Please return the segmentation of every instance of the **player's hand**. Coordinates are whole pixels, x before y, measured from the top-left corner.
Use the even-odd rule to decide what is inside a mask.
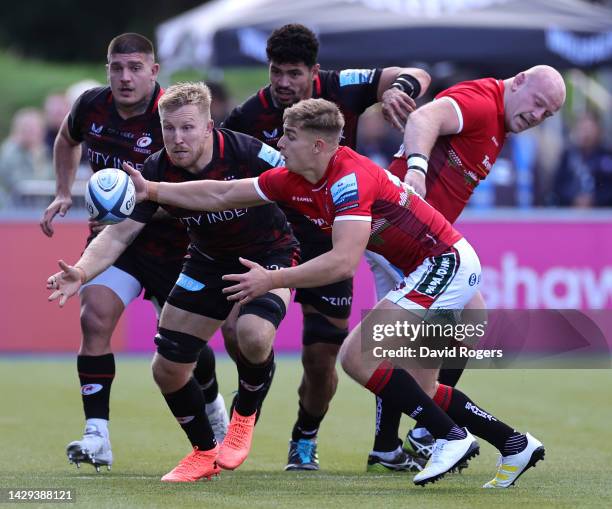
[[[48,297],[48,301],[52,301],[59,298],[59,306],[63,307],[68,299],[76,293],[82,285],[82,273],[76,268],[67,264],[63,260],[59,260],[59,265],[62,271],[56,273],[48,278],[46,288],[54,292]]]
[[[100,233],[107,225],[103,224],[98,221],[91,219],[88,220],[88,225],[90,229],[91,232],[96,235]]]
[[[127,172],[135,186],[135,197],[137,203],[144,201],[148,199],[147,185],[147,181],[142,175],[139,171],[134,168],[128,163],[124,162],[122,165],[123,169]]]
[[[239,304],[245,304],[266,293],[272,289],[271,272],[255,262],[240,257],[239,260],[243,265],[250,269],[248,272],[241,274],[233,274],[225,275],[221,278],[226,281],[234,281],[238,284],[223,289],[223,294],[232,294],[227,297],[229,301],[238,301]]]
[[[54,230],[52,224],[53,220],[58,213],[62,217],[64,217],[72,205],[72,199],[70,195],[58,195],[46,209],[40,222],[41,228],[44,234],[51,238],[54,233]]]
[[[402,132],[404,131],[404,127],[409,114],[413,112],[416,108],[416,104],[414,100],[404,92],[394,87],[383,92],[382,99],[382,112],[384,119],[394,127]]]
[[[421,171],[413,170],[409,170],[406,175],[404,180],[406,184],[410,185],[414,190],[421,198],[425,199],[426,193],[426,177]]]

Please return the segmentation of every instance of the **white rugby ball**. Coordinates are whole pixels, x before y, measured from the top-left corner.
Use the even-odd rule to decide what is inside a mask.
[[[135,187],[130,177],[122,170],[114,168],[108,168],[97,171],[89,180],[85,194],[85,202],[90,218],[105,224],[113,224],[118,223],[129,217],[135,207]]]

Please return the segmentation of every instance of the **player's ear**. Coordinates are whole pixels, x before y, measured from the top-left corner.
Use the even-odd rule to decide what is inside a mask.
[[[315,141],[313,148],[313,153],[317,154],[324,151],[326,144],[325,140],[321,138],[317,138]]]
[[[152,76],[154,80],[156,80],[160,69],[159,63],[154,63],[152,67]]]
[[[311,78],[313,79],[317,76],[318,76],[320,69],[320,65],[321,64],[317,63],[311,68]]]
[[[520,72],[513,79],[511,87],[512,91],[515,91],[526,83],[527,76],[525,72]]]

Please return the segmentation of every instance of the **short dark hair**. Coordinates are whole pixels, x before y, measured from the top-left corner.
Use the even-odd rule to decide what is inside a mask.
[[[108,47],[107,55],[120,54],[142,53],[153,56],[155,59],[153,43],[147,38],[137,33],[124,33],[112,39]]]
[[[289,64],[304,63],[307,67],[312,67],[317,63],[319,44],[316,36],[312,31],[303,25],[299,24],[288,24],[273,31],[267,41],[266,53],[269,61],[280,64]]]

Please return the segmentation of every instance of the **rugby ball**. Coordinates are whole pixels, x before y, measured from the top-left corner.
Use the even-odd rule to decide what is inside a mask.
[[[88,182],[85,194],[85,203],[91,219],[106,224],[113,224],[118,223],[129,217],[135,207],[135,187],[130,177],[124,171],[114,168],[107,168],[98,171],[92,175]]]

